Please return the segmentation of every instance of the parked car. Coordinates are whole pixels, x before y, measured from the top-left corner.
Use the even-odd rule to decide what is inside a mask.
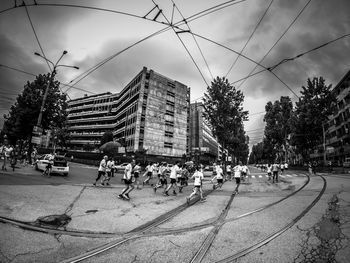
[[[350,157],[348,157],[344,159],[346,160],[343,162],[343,167],[350,167]]]
[[[35,169],[38,170],[45,171],[48,164],[50,162],[52,163],[51,174],[61,174],[64,176],[68,176],[69,170],[68,162],[64,156],[57,155],[55,156],[51,154],[47,154],[39,156],[38,156],[37,160],[35,164]]]
[[[115,171],[124,171],[126,167],[128,164],[129,163],[121,163],[123,164],[119,164],[115,165]]]

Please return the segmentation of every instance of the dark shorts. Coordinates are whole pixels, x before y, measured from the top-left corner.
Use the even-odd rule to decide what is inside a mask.
[[[242,172],[242,176],[246,176],[247,173],[246,172]]]
[[[137,178],[139,177],[139,172],[134,172],[134,177]]]
[[[196,186],[198,185],[194,186],[194,188],[199,189],[202,187],[200,186]]]
[[[176,183],[176,179],[172,178],[170,180],[170,184],[175,184]]]
[[[147,176],[150,177],[152,177],[152,172],[147,172]]]
[[[223,179],[217,179],[217,183],[222,184],[223,184]]]
[[[240,184],[241,180],[241,178],[237,177],[235,177],[236,183],[236,184]]]
[[[167,182],[166,178],[160,178],[160,181],[161,185],[166,185],[167,183]]]
[[[125,185],[129,185],[132,184],[132,180],[130,179],[123,179]]]

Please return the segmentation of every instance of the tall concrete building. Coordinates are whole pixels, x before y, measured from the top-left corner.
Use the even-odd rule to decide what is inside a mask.
[[[203,114],[204,110],[203,104],[201,102],[197,103],[192,103],[190,109],[190,155],[198,161],[206,162],[210,163],[214,161],[219,158],[221,153],[221,149],[216,139],[213,135],[211,129],[205,121]]]
[[[68,124],[71,137],[71,147],[78,149],[87,144],[98,145],[104,132],[109,131],[113,133],[114,140],[125,139],[128,152],[134,152],[138,150],[145,149],[149,155],[159,155],[180,157],[187,153],[188,149],[189,133],[190,88],[180,82],[170,79],[144,67],[130,82],[121,92],[116,94],[106,93],[91,96],[87,96],[69,101],[69,107]]]
[[[329,116],[329,120],[326,126],[326,145],[328,149],[327,156],[327,160],[331,161],[335,164],[342,165],[346,157],[350,157],[350,69],[347,73],[340,81],[333,90],[336,96],[337,100],[337,104],[336,109],[332,116]]]

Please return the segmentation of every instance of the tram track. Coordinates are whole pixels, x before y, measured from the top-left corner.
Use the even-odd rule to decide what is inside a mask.
[[[310,178],[306,173],[307,180],[300,188],[279,200],[234,218],[229,219],[225,219],[235,196],[231,196],[229,201],[224,209],[216,220],[204,224],[176,229],[172,229],[162,230],[158,232],[151,232],[151,230],[164,223],[170,220],[183,211],[189,206],[186,204],[179,206],[172,210],[143,225],[136,228],[124,234],[115,240],[104,245],[91,250],[81,255],[62,261],[66,263],[71,262],[80,262],[84,260],[98,255],[106,251],[119,246],[127,242],[146,237],[171,235],[184,233],[203,229],[209,227],[214,226],[214,230],[209,234],[206,242],[202,244],[202,251],[208,251],[212,242],[213,242],[222,225],[229,222],[243,218],[255,213],[262,211],[287,199],[299,192],[310,182]],[[18,221],[0,217],[0,221],[8,223],[14,223],[20,227],[31,230],[51,234],[68,235],[80,237],[101,238],[114,238],[119,235],[116,233],[90,232],[85,232],[66,230],[61,230],[35,226]],[[203,256],[198,257],[201,261],[190,261],[193,262],[201,262],[207,252],[205,252]],[[206,195],[212,194],[213,190],[207,190],[205,194]],[[199,200],[192,200],[194,201],[191,205],[195,204]]]

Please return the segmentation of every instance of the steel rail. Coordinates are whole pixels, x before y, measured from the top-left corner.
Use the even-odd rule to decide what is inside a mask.
[[[267,237],[255,244],[247,248],[243,249],[236,253],[232,255],[221,260],[214,262],[217,263],[221,263],[232,262],[237,259],[244,256],[265,245],[273,240],[282,234],[293,226],[311,210],[321,198],[325,191],[327,186],[327,182],[325,178],[323,176],[319,175],[319,177],[321,177],[323,181],[323,185],[322,189],[317,196],[310,205],[305,208],[302,212],[289,223],[284,227],[279,230],[274,232]]]

